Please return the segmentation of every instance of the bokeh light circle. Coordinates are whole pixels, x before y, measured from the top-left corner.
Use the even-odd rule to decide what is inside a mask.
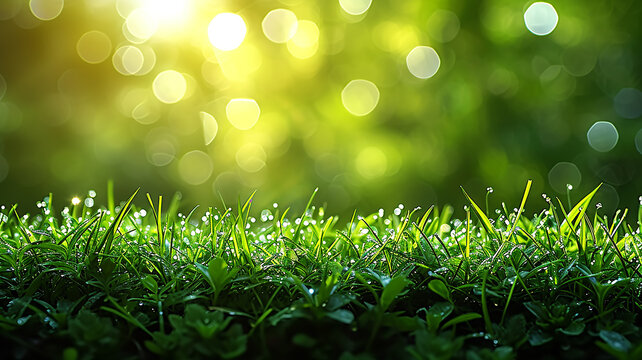
[[[406,58],[406,62],[408,69],[411,73],[414,76],[421,79],[428,79],[436,74],[441,64],[439,56],[433,48],[426,46],[418,46],[410,51]]]
[[[616,127],[612,123],[605,121],[598,121],[591,126],[587,133],[587,138],[590,146],[595,150],[601,152],[607,152],[613,149],[617,144],[619,137]]]
[[[171,104],[180,101],[185,95],[187,88],[187,82],[184,76],[179,72],[172,70],[166,70],[157,75],[153,82],[153,91],[158,100],[164,103]]]
[[[344,88],[341,94],[342,102],[347,111],[356,116],[364,116],[373,111],[379,102],[380,92],[375,84],[367,80],[357,79],[349,82]]]
[[[342,9],[347,13],[351,15],[360,15],[366,12],[370,7],[372,3],[372,0],[339,0],[339,3]]]
[[[620,90],[617,94],[614,99],[614,106],[617,114],[624,118],[629,119],[636,119],[642,115],[642,93],[640,90],[633,88],[625,88]]]
[[[293,37],[297,31],[297,25],[298,21],[296,16],[292,11],[285,9],[276,9],[269,12],[264,18],[262,22],[262,28],[265,35],[270,41],[277,43],[285,43]]]
[[[365,148],[358,153],[356,160],[356,164],[355,162],[357,172],[363,177],[367,179],[373,179],[381,177],[386,173],[388,160],[384,152],[377,147],[371,146]]]
[[[157,102],[144,99],[133,108],[130,115],[133,119],[142,124],[146,125],[151,124],[157,121],[160,117],[160,111]]]
[[[230,13],[220,13],[213,18],[208,27],[208,35],[210,43],[216,48],[223,51],[229,51],[238,48],[244,40],[247,30],[246,25],[242,17],[236,14]]]
[[[21,10],[23,5],[23,1],[8,1],[4,0],[0,2],[0,20],[8,20],[14,18]]]
[[[182,180],[188,184],[193,185],[200,185],[209,179],[213,171],[213,166],[211,158],[204,152],[197,150],[193,150],[183,155],[178,163],[179,174]]]
[[[226,107],[226,114],[229,121],[234,127],[240,130],[250,130],[257,122],[260,115],[260,108],[257,102],[253,99],[237,98],[229,101]]]
[[[566,193],[568,184],[576,188],[580,185],[582,177],[580,170],[574,163],[568,162],[559,162],[551,168],[548,174],[548,179],[551,186],[557,193]]]
[[[298,23],[295,35],[287,42],[287,47],[290,53],[295,57],[301,59],[311,58],[318,50],[319,33],[320,33],[319,28],[313,21],[305,20],[300,20]]]
[[[141,50],[134,46],[125,46],[123,51],[121,55],[121,59],[123,67],[128,74],[135,74],[141,70],[143,66],[144,62],[144,56]]]
[[[152,15],[146,8],[137,8],[128,15],[125,23],[128,31],[137,38],[142,40],[146,40],[153,36],[157,30],[158,26],[157,18]]]
[[[445,43],[453,40],[459,32],[460,28],[460,21],[456,14],[447,10],[435,10],[428,20],[427,27],[428,36],[440,42]]]
[[[106,60],[111,53],[112,45],[110,38],[102,32],[94,30],[85,33],[80,37],[76,45],[76,49],[79,56],[86,62],[92,64],[97,64]]]
[[[29,0],[29,7],[33,15],[37,18],[45,21],[52,20],[58,17],[61,13],[64,7],[64,0]]]
[[[642,153],[642,129],[641,129],[636,133],[635,137],[634,142],[635,140],[635,146],[637,150],[641,155]]]
[[[542,36],[550,34],[555,28],[558,22],[558,15],[555,9],[551,4],[544,2],[536,2],[528,7],[524,14],[524,18],[525,24],[528,30],[535,35]]]
[[[266,160],[267,156],[264,149],[261,145],[254,143],[247,143],[242,146],[239,149],[236,153],[235,159],[239,167],[248,172],[256,172],[261,170],[266,164]]]
[[[212,143],[218,132],[218,124],[215,118],[210,114],[206,112],[201,111],[199,114],[202,124],[203,128],[204,140],[205,145]]]

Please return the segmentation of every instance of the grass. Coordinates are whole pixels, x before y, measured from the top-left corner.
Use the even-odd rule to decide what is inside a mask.
[[[594,190],[574,206],[565,208],[561,201],[545,197],[549,207],[527,218],[530,181],[518,209],[483,210],[464,192],[471,205],[465,208],[465,220],[451,219],[453,208],[396,209],[341,220],[314,206],[314,193],[301,214],[292,218],[293,210],[277,207],[254,211],[251,197],[232,208],[180,211],[177,198],[164,207],[163,199],[147,195],[148,209],[136,208],[131,199],[115,205],[111,194],[106,208],[92,207],[93,200],[55,212],[52,194],[39,204],[41,214],[20,215],[17,206],[0,208],[0,340],[3,350],[14,358],[88,359],[93,358],[289,358],[296,357],[344,359],[392,358],[443,359],[511,359],[517,357],[613,358],[642,359],[640,250],[642,243],[640,231],[641,214],[633,223],[627,221],[627,210],[608,217],[591,206]]]

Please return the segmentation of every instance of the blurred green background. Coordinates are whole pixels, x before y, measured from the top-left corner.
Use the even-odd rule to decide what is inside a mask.
[[[103,197],[108,179],[114,179],[117,197],[124,198],[140,186],[145,193],[170,195],[180,190],[185,204],[215,205],[249,195],[256,188],[258,207],[275,203],[297,206],[305,202],[315,187],[319,187],[318,203],[328,203],[328,213],[368,212],[404,203],[406,207],[465,203],[459,185],[481,202],[488,186],[494,189],[490,205],[517,206],[527,179],[535,180],[529,208],[533,211],[546,205],[538,195],[560,196],[566,204],[566,184],[571,184],[573,201],[604,181],[598,197],[605,211],[637,206],[642,189],[642,97],[640,80],[642,52],[642,2],[635,0],[537,3],[511,0],[450,1],[336,0],[227,0],[1,0],[0,11],[0,204],[20,202],[23,209],[52,191],[62,205],[95,189]]]

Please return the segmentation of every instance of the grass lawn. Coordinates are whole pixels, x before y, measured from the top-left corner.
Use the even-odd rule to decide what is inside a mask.
[[[16,205],[0,209],[0,344],[9,358],[110,359],[145,358],[193,359],[198,358],[428,359],[601,358],[642,359],[640,247],[640,215],[629,213],[604,214],[591,202],[595,190],[571,207],[563,200],[545,198],[550,206],[538,212],[527,209],[530,181],[520,204],[489,211],[484,199],[470,199],[462,219],[452,219],[453,208],[391,209],[340,220],[314,205],[314,193],[303,212],[275,205],[268,209],[253,209],[251,198],[224,209],[200,208],[181,214],[178,201],[146,196],[150,206],[138,208],[131,204],[135,195],[118,205],[111,198],[103,208],[95,205],[92,196],[56,212],[53,195],[38,204],[42,212],[25,216]]]

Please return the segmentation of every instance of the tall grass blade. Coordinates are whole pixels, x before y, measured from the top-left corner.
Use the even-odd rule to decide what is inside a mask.
[[[501,240],[501,239],[494,227],[486,215],[466,192],[462,186],[461,188],[464,194],[467,199],[471,204],[476,214],[482,223],[487,232],[492,235],[495,239]]]

